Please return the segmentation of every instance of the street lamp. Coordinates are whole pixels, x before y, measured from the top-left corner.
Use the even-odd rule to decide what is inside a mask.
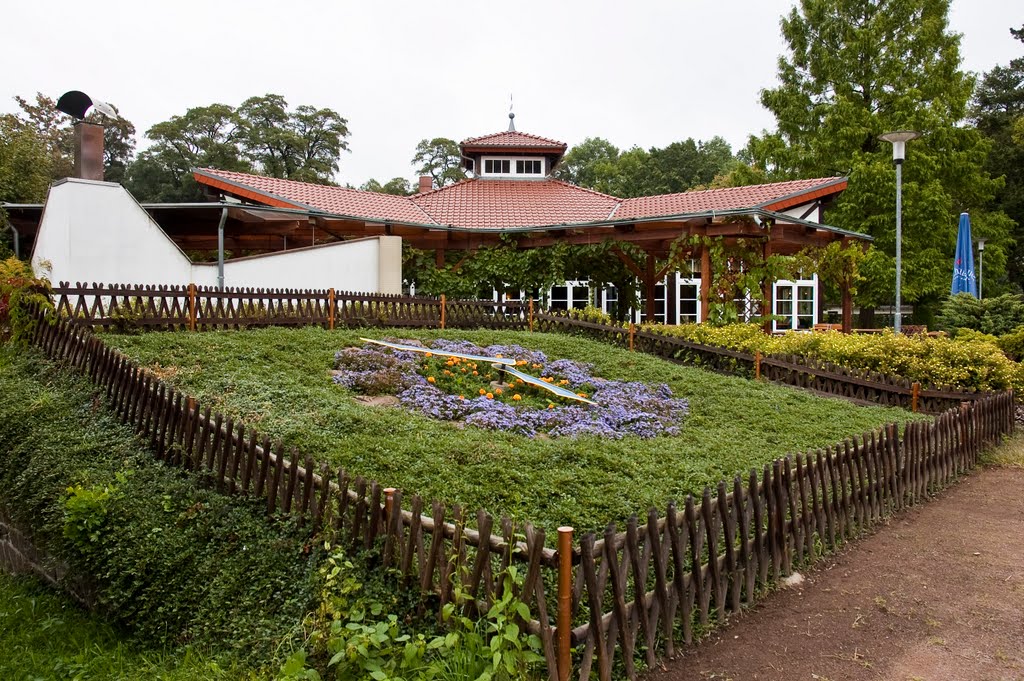
[[[978,295],[978,299],[982,300],[982,287],[983,265],[983,256],[986,240],[987,239],[978,239],[979,267],[977,282]]]
[[[894,330],[897,334],[901,332],[901,270],[902,248],[901,210],[902,206],[902,164],[904,160],[906,142],[920,137],[921,133],[916,131],[903,130],[886,133],[878,138],[893,144],[893,159],[896,170],[896,277]]]

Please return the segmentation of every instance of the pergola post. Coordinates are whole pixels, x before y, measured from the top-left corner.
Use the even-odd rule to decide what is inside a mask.
[[[773,312],[773,292],[774,282],[770,279],[766,277],[762,282],[762,298],[763,298],[761,314],[763,322],[763,329],[765,333],[770,335],[772,332],[772,323],[771,316]],[[763,259],[766,264],[772,253],[771,242],[766,239],[763,244]]]
[[[707,321],[710,314],[710,306],[711,270],[710,253],[706,245],[701,248],[701,255],[700,270],[701,274],[700,293],[700,320],[702,323]]]
[[[656,278],[655,267],[656,263],[653,251],[647,251],[645,270],[643,279],[645,295],[645,311],[647,323],[651,324],[655,323],[656,308],[655,301],[655,294]]]
[[[851,289],[849,279],[845,277],[841,282],[842,308],[842,332],[846,334],[852,333],[852,319],[853,309]]]

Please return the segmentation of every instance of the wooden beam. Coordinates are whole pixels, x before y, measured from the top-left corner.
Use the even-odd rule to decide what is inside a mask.
[[[611,250],[633,274],[642,280],[644,279],[644,273],[630,255],[626,253],[617,245],[616,245],[611,248]]]
[[[655,298],[655,287],[657,280],[655,269],[655,254],[648,252],[646,258],[645,271],[643,279],[645,294],[646,321],[650,324],[655,323],[655,315],[656,311]]]
[[[773,290],[774,282],[766,277],[762,282],[762,295],[763,299],[762,308],[763,329],[766,334],[772,334],[772,322],[770,318],[772,314],[773,306]],[[772,245],[771,241],[766,239],[763,245],[763,258],[766,263],[772,254]],[[798,301],[794,301],[795,306]]]
[[[700,296],[701,322],[706,322],[710,314],[710,293],[712,280],[710,254],[707,246],[701,247],[701,273]]]

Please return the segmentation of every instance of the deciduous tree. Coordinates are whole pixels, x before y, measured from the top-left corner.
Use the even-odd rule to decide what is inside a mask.
[[[889,264],[882,276],[868,276],[858,290],[862,305],[891,302],[893,298],[895,235],[894,225],[895,181],[890,146],[877,137],[896,128],[924,131],[924,138],[908,143],[903,186],[903,299],[921,304],[916,309],[923,322],[936,301],[948,294],[959,211],[971,211],[976,235],[989,238],[992,247],[986,251],[985,267],[995,275],[1004,271],[1008,221],[1005,215],[982,209],[1001,185],[983,170],[989,146],[976,129],[963,125],[975,81],[960,69],[959,35],[948,31],[949,0],[802,0],[781,22],[789,50],[778,63],[779,86],[762,92],[761,103],[776,116],[778,130],[750,138],[750,157],[773,179],[848,175],[849,187],[826,217],[831,224],[871,234]]]
[[[417,146],[412,162],[417,167],[416,171],[421,175],[430,175],[433,179],[435,189],[453,184],[465,178],[466,174],[461,165],[461,153],[459,145],[454,141],[447,138],[422,139]]]

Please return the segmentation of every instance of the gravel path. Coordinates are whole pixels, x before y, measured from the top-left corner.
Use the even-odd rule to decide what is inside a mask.
[[[839,555],[820,561],[800,587],[779,591],[716,635],[647,676],[647,681],[677,681],[696,679],[816,680],[967,681],[1024,679],[1024,468],[987,468],[954,485],[935,500],[906,512]]]

